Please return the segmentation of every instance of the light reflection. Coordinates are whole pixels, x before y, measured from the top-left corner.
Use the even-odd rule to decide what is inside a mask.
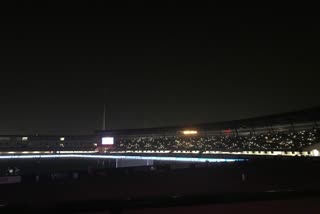
[[[14,155],[0,156],[0,159],[22,159],[43,158],[52,158],[56,159],[61,158],[85,158],[112,159],[117,159],[138,160],[149,160],[166,161],[170,161],[189,162],[230,162],[241,161],[245,161],[245,159],[235,159],[213,158],[199,158],[177,157],[169,157],[139,156],[122,156],[100,155],[92,155],[70,154],[66,154],[64,155]]]

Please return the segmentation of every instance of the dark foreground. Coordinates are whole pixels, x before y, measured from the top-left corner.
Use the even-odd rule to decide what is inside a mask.
[[[102,169],[93,174],[81,173],[78,179],[65,178],[53,180],[43,179],[37,182],[29,178],[20,184],[1,185],[0,200],[0,211],[7,212],[15,212],[22,209],[24,213],[47,212],[54,212],[77,213],[87,211],[94,212],[111,211],[115,213],[167,213],[178,212],[189,213],[193,212],[212,213],[213,209],[218,213],[226,213],[234,211],[248,213],[275,213],[286,212],[297,213],[297,211],[311,213],[318,213],[313,211],[320,202],[320,174],[319,170],[320,162],[304,160],[280,161],[273,160],[259,161],[250,161],[246,163],[227,163],[191,168],[174,170],[164,167],[160,167],[152,170],[148,168],[122,169]]]

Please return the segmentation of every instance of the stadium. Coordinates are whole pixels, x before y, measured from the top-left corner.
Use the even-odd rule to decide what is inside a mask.
[[[308,196],[319,190],[318,183],[320,173],[316,170],[319,166],[320,134],[319,122],[320,118],[320,107],[301,111],[241,120],[204,124],[182,126],[139,129],[115,130],[99,130],[90,135],[75,136],[7,135],[0,136],[0,182],[2,189],[1,201],[23,209],[32,205],[36,211],[39,205],[49,206],[48,201],[55,207],[50,210],[62,209],[60,211],[76,210],[80,207],[101,210],[130,206],[145,207],[144,203],[150,203],[150,207],[162,202],[166,208],[171,204],[194,205],[199,200],[209,204],[229,198],[232,204],[235,200],[256,198],[260,193],[262,198],[269,197],[293,197],[291,191],[301,197],[299,191],[311,191]],[[70,199],[82,202],[65,205]],[[197,199],[188,199],[189,195]]]
[[[48,157],[58,158],[63,157],[119,159],[161,160],[199,162],[216,161],[220,159],[240,159],[274,157],[280,158],[299,157],[305,157],[314,158],[319,156],[320,144],[320,130],[319,126],[320,114],[320,108],[315,108],[300,111],[241,120],[173,127],[164,127],[141,129],[115,130],[100,130],[91,135],[81,136],[40,136],[36,135],[28,136],[21,136],[0,135],[0,158],[4,159]]]
[[[117,154],[180,154],[182,155],[195,154],[199,156],[216,155],[226,155],[230,156],[234,155],[241,156],[255,155],[266,156],[305,156],[314,157],[319,156],[319,144],[320,130],[318,126],[319,109],[303,111],[242,120],[217,123],[196,125],[185,127],[172,127],[132,130],[126,130],[102,131],[98,132],[102,139],[111,140],[111,146],[101,144],[100,150],[106,153]]]

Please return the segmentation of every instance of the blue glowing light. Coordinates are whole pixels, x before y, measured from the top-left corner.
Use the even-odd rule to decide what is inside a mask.
[[[165,161],[169,161],[188,162],[230,162],[241,161],[245,161],[245,159],[235,159],[213,158],[204,158],[182,157],[168,157],[146,156],[127,156],[105,155],[97,155],[75,154],[61,154],[59,155],[8,155],[0,156],[0,159],[23,159],[44,158],[52,158],[56,159],[61,158],[84,158],[113,159],[117,159],[138,160],[148,160]]]

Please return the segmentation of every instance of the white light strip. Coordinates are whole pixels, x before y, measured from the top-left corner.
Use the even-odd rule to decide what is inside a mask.
[[[305,151],[304,152],[294,151],[287,152],[283,151],[244,151],[238,152],[218,151],[206,151],[201,154],[214,154],[237,155],[243,155],[266,156],[320,156],[320,155],[319,151],[318,154],[315,149],[314,151],[313,151],[309,153]],[[174,150],[173,151],[167,150],[134,150],[132,151],[128,150],[125,150],[121,151],[107,151],[107,154],[119,154],[132,153],[134,154],[141,153],[158,154],[169,153],[171,152],[175,154],[198,154],[201,152],[196,150],[192,151],[188,151]],[[4,155],[17,154],[15,155],[24,154],[54,154],[54,151],[9,151],[7,152],[0,152],[0,155]],[[96,151],[91,151],[56,151],[55,155],[56,154],[90,154],[99,153]]]
[[[190,162],[230,162],[241,161],[245,161],[245,159],[233,159],[211,158],[197,158],[175,157],[158,157],[150,156],[152,157],[146,156],[123,156],[101,155],[91,155],[71,154],[67,154],[65,155],[16,155],[0,156],[0,159],[22,159],[43,158],[89,158],[110,159],[117,159],[138,160],[148,160],[169,161]]]
[[[58,153],[65,153],[63,154],[70,153],[97,153],[97,151],[61,151]]]
[[[303,151],[302,153],[298,151],[287,152],[283,151],[243,151],[239,152],[219,151],[205,151],[201,154],[214,154],[235,155],[244,155],[265,156],[320,156],[320,152],[317,152],[317,150],[313,150],[315,151],[308,153],[307,151]],[[140,153],[152,153],[156,154],[165,153],[182,154],[198,154],[201,152],[199,151],[183,151],[179,150],[167,151],[158,151],[140,150],[128,151],[130,150],[126,150],[122,151],[108,151],[106,152],[110,154],[112,153],[116,154],[125,153],[131,153],[135,154]]]

